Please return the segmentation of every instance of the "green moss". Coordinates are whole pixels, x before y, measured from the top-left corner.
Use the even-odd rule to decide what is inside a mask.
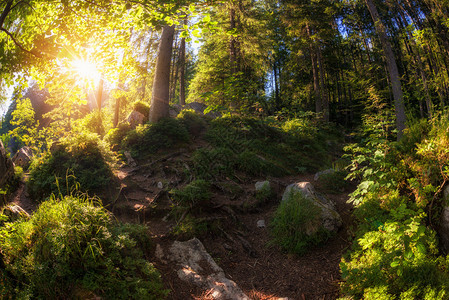
[[[0,286],[0,294],[6,298],[62,299],[82,298],[87,295],[95,295],[110,299],[162,299],[166,294],[158,272],[146,258],[150,251],[150,243],[146,227],[138,225],[126,225],[115,223],[107,211],[103,209],[99,203],[86,198],[65,197],[59,200],[53,199],[43,203],[29,220],[20,220],[0,227],[0,247],[2,251],[2,261],[6,267],[0,273],[0,281],[7,283]]]

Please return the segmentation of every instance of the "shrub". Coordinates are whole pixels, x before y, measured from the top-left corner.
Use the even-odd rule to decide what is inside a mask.
[[[152,264],[144,258],[149,252],[150,243],[146,227],[139,225],[124,225],[115,223],[108,212],[91,199],[68,196],[60,200],[52,199],[42,204],[29,220],[20,220],[13,223],[5,223],[0,229],[0,246],[5,269],[0,271],[0,280],[6,283],[0,286],[0,293],[4,298],[25,299],[56,299],[85,298],[97,295],[107,299],[161,299],[167,293],[163,289],[159,274]]]
[[[125,138],[128,133],[131,129],[130,125],[126,122],[124,123],[120,123],[117,128],[114,128],[110,130],[109,131],[104,138],[106,142],[108,142],[110,145],[112,149],[117,148],[122,148],[122,145]]]
[[[210,188],[210,183],[204,180],[195,180],[190,183],[181,189],[173,189],[170,193],[177,204],[181,206],[193,208],[194,207],[200,206],[210,200],[211,195]]]
[[[139,126],[134,130],[131,130],[126,136],[124,140],[124,146],[131,149],[133,156],[138,157],[146,156],[157,153],[160,150],[170,148],[181,143],[185,143],[189,141],[189,135],[187,130],[179,120],[175,119],[170,119],[163,119],[156,123]]]
[[[46,198],[52,194],[70,194],[70,188],[75,187],[77,181],[80,185],[80,190],[84,192],[97,192],[111,184],[113,178],[113,174],[108,162],[112,162],[113,156],[105,145],[99,140],[98,136],[94,134],[77,136],[63,141],[53,152],[49,152],[33,161],[30,170],[30,176],[27,185],[28,191],[33,198],[40,201]]]
[[[184,126],[192,136],[197,136],[207,127],[207,123],[203,116],[200,115],[193,110],[188,109],[184,109],[186,110],[182,110],[178,115],[177,118]]]
[[[330,232],[320,226],[320,208],[313,204],[310,199],[305,198],[300,192],[290,193],[288,198],[282,202],[276,211],[273,219],[270,225],[271,233],[273,237],[272,243],[277,244],[286,251],[300,255],[306,253],[309,248],[313,246],[319,245],[329,238]]]
[[[146,103],[141,101],[137,101],[133,103],[133,110],[134,110],[144,115],[145,119],[145,121],[146,123],[149,119],[150,106]]]
[[[352,250],[341,263],[342,279],[342,293],[354,299],[447,299],[449,291],[449,276],[447,272],[449,265],[449,257],[441,255],[438,248],[438,242],[434,228],[443,205],[439,189],[448,179],[447,170],[449,139],[447,132],[447,116],[428,125],[424,120],[410,125],[403,138],[399,143],[391,141],[391,133],[380,128],[389,122],[373,117],[365,125],[363,129],[364,135],[361,143],[348,147],[352,152],[352,161],[350,177],[363,180],[350,198],[356,206],[355,214],[358,224]]]

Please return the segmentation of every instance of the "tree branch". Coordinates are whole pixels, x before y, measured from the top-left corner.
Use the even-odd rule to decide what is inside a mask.
[[[17,47],[18,47],[23,51],[36,57],[41,58],[43,57],[42,54],[38,53],[35,51],[31,50],[31,51],[24,48],[14,37],[9,31],[3,28],[0,28],[0,31],[2,31],[6,33],[12,40]]]
[[[0,16],[0,27],[2,27],[5,20],[7,16],[12,9],[13,0],[11,0],[6,3],[6,6],[3,11],[1,15]]]

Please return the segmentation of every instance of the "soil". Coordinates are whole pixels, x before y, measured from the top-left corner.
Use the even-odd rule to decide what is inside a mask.
[[[339,283],[341,279],[339,266],[342,256],[349,247],[348,232],[351,227],[351,205],[347,204],[349,190],[338,194],[326,194],[325,196],[334,201],[343,221],[343,225],[337,234],[328,240],[323,246],[312,249],[303,256],[288,254],[270,243],[271,238],[268,226],[286,186],[294,182],[307,181],[315,185],[317,192],[324,190],[313,179],[313,174],[270,180],[276,191],[276,197],[267,203],[259,204],[254,197],[254,183],[265,178],[253,179],[249,182],[234,182],[228,179],[227,186],[238,184],[241,188],[239,194],[228,195],[217,187],[209,207],[205,207],[201,213],[195,213],[195,217],[213,224],[208,230],[194,235],[202,242],[209,253],[223,270],[228,278],[232,280],[252,299],[336,299],[339,295]],[[134,169],[126,167],[117,172],[125,191],[123,195],[125,202],[118,201],[113,210],[119,219],[127,222],[134,221],[146,223],[150,229],[154,242],[161,245],[165,248],[175,240],[186,240],[194,237],[190,235],[173,235],[172,230],[184,216],[173,219],[167,217],[172,204],[166,194],[161,196],[164,189],[157,188],[159,183],[172,183],[180,182],[179,171],[163,172],[185,158],[170,156],[170,162],[166,161],[159,165],[150,164],[154,169],[163,171],[145,176],[145,166]],[[211,299],[210,292],[198,288],[180,280],[177,275],[175,266],[155,260],[155,265],[160,271],[167,289],[171,290],[168,299]],[[258,220],[264,220],[266,226],[262,228],[257,227]]]
[[[194,216],[213,225],[206,230],[194,235],[185,234],[177,235],[173,234],[173,228],[185,218],[185,214],[173,218],[168,217],[173,205],[167,192],[171,187],[175,187],[186,180],[181,170],[190,156],[182,151],[158,159],[152,162],[139,163],[137,167],[124,166],[116,171],[117,183],[117,195],[106,205],[120,221],[144,223],[148,225],[154,243],[166,247],[176,240],[186,240],[195,236],[202,242],[209,253],[224,271],[227,277],[235,282],[249,298],[262,300],[283,298],[294,299],[336,299],[339,295],[339,283],[341,279],[339,266],[342,256],[350,245],[348,236],[352,225],[351,216],[352,206],[346,203],[349,191],[345,191],[338,194],[325,194],[322,187],[313,180],[313,175],[293,176],[277,179],[269,179],[276,192],[276,197],[266,203],[258,203],[254,196],[255,182],[266,178],[253,178],[233,181],[227,178],[223,185],[216,185],[211,203],[199,212],[195,212]],[[343,221],[343,225],[337,234],[328,240],[323,246],[312,249],[303,256],[288,254],[270,243],[271,236],[268,227],[286,186],[293,182],[308,181],[314,185],[317,191],[334,201]],[[175,266],[155,260],[154,263],[161,273],[166,288],[170,290],[169,299],[211,299],[210,292],[181,281],[177,276]],[[30,200],[23,184],[13,196],[13,202],[31,214],[37,206]],[[238,186],[233,193],[223,190],[223,186]],[[261,228],[256,225],[262,219],[267,226]],[[236,178],[244,178],[244,175],[236,174]]]

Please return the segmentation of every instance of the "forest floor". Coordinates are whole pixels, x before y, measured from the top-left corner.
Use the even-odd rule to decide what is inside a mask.
[[[208,222],[207,229],[200,232],[173,234],[173,229],[185,216],[174,218],[167,217],[172,204],[164,189],[160,189],[162,182],[172,184],[180,181],[179,174],[173,166],[182,165],[182,161],[189,158],[189,151],[181,151],[152,162],[141,164],[134,168],[126,166],[118,170],[116,174],[121,183],[121,195],[112,210],[119,220],[126,222],[139,222],[148,224],[154,243],[167,247],[175,240],[185,241],[193,237],[197,237],[215,261],[224,271],[228,279],[232,280],[252,299],[336,299],[339,295],[339,283],[341,278],[339,264],[343,255],[350,245],[349,237],[352,226],[351,214],[352,206],[346,203],[348,196],[348,191],[337,194],[322,194],[323,188],[313,179],[313,175],[291,176],[269,180],[277,195],[271,201],[261,204],[254,204],[255,182],[265,180],[265,178],[254,178],[250,181],[228,180],[227,185],[239,185],[240,192],[231,196],[217,186],[209,206],[194,214],[196,219]],[[287,254],[278,247],[270,244],[271,237],[268,226],[279,203],[286,186],[292,183],[304,181],[311,182],[318,192],[334,201],[343,221],[343,225],[335,236],[331,237],[323,246],[312,249],[303,256]],[[160,271],[167,289],[171,290],[168,299],[213,299],[207,290],[202,290],[179,279],[174,265],[156,260],[155,265]],[[267,226],[261,228],[256,224],[262,219]]]
[[[232,280],[252,299],[336,299],[339,295],[340,270],[339,265],[343,254],[347,251],[350,244],[349,238],[352,227],[351,213],[353,208],[347,203],[348,191],[337,194],[324,194],[324,188],[314,180],[313,175],[302,175],[269,179],[276,195],[269,202],[257,203],[254,197],[256,182],[267,178],[254,178],[243,180],[232,180],[226,177],[226,182],[214,185],[214,192],[210,203],[198,211],[193,212],[195,219],[207,225],[203,230],[192,230],[175,234],[173,229],[186,218],[186,214],[169,217],[170,213],[173,208],[166,186],[175,186],[182,181],[183,174],[178,170],[190,157],[191,149],[184,149],[150,161],[142,162],[133,167],[125,165],[115,171],[120,188],[116,199],[105,205],[121,222],[144,223],[148,226],[155,245],[169,246],[176,240],[185,241],[194,237],[198,238],[215,261],[224,271],[228,279]],[[310,249],[303,257],[285,253],[278,247],[270,244],[271,237],[268,227],[286,186],[292,183],[304,181],[311,182],[318,192],[334,201],[343,221],[343,225],[335,236],[331,237],[323,246]],[[207,290],[203,290],[178,278],[175,265],[154,259],[154,264],[161,273],[166,288],[170,290],[169,299],[213,299]],[[27,194],[24,184],[22,184],[13,196],[13,202],[31,214],[37,207]],[[229,193],[222,186],[231,186],[239,192]],[[264,220],[265,227],[257,226],[260,220]]]

